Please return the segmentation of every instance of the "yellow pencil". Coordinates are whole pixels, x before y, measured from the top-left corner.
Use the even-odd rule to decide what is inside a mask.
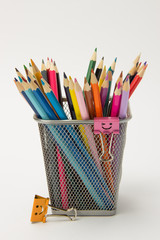
[[[42,75],[40,71],[36,65],[31,58],[32,70],[33,70],[33,74],[36,78],[40,87],[40,88],[44,94],[44,92],[43,87],[41,81]]]
[[[99,92],[100,92],[102,84],[106,76],[106,66],[104,66],[104,67],[99,80]]]

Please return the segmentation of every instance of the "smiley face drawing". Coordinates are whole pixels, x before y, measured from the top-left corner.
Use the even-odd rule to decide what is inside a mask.
[[[97,117],[95,118],[94,119],[94,134],[98,134],[102,133],[107,134],[113,133],[115,134],[119,134],[119,118],[115,117],[102,117],[102,118]]]

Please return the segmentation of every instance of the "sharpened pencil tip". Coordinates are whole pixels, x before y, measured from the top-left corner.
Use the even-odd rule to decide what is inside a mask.
[[[102,57],[102,60],[104,60],[104,57]]]
[[[26,71],[27,69],[27,68],[24,64],[23,66]]]
[[[15,82],[19,82],[18,81],[15,77],[14,80]]]
[[[69,76],[69,80],[72,80],[71,76]]]
[[[146,62],[148,61],[144,62],[144,66],[148,63]]]
[[[123,75],[123,71],[121,71],[120,76],[122,79]]]
[[[117,56],[115,59],[115,63],[117,60]]]
[[[49,57],[47,57],[47,61],[49,61]]]
[[[42,58],[42,64],[44,64],[44,60]]]
[[[91,68],[91,72],[94,74],[93,68],[92,70]]]
[[[77,83],[77,79],[75,78],[74,77],[74,82]]]
[[[97,48],[95,48],[95,52],[97,52]]]
[[[51,57],[51,61],[53,64],[53,59]]]
[[[63,72],[64,78],[68,79],[67,78],[67,77],[65,73],[66,72]]]
[[[55,67],[56,65],[55,60],[53,63]]]
[[[17,68],[15,68],[16,72],[19,72]]]
[[[129,74],[126,78],[125,82],[126,80],[126,82],[129,81]]]
[[[29,63],[29,66],[32,67],[31,63]]]

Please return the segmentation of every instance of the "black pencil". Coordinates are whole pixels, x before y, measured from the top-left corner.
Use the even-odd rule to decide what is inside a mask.
[[[104,58],[103,56],[96,70],[95,74],[98,81],[99,81],[100,76],[102,72],[103,66]]]

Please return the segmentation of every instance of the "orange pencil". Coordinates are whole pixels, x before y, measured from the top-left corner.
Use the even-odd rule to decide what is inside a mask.
[[[94,101],[95,109],[96,113],[96,117],[103,117],[103,114],[101,101],[99,89],[98,84],[98,82],[94,73],[93,68],[91,71],[91,85]]]

